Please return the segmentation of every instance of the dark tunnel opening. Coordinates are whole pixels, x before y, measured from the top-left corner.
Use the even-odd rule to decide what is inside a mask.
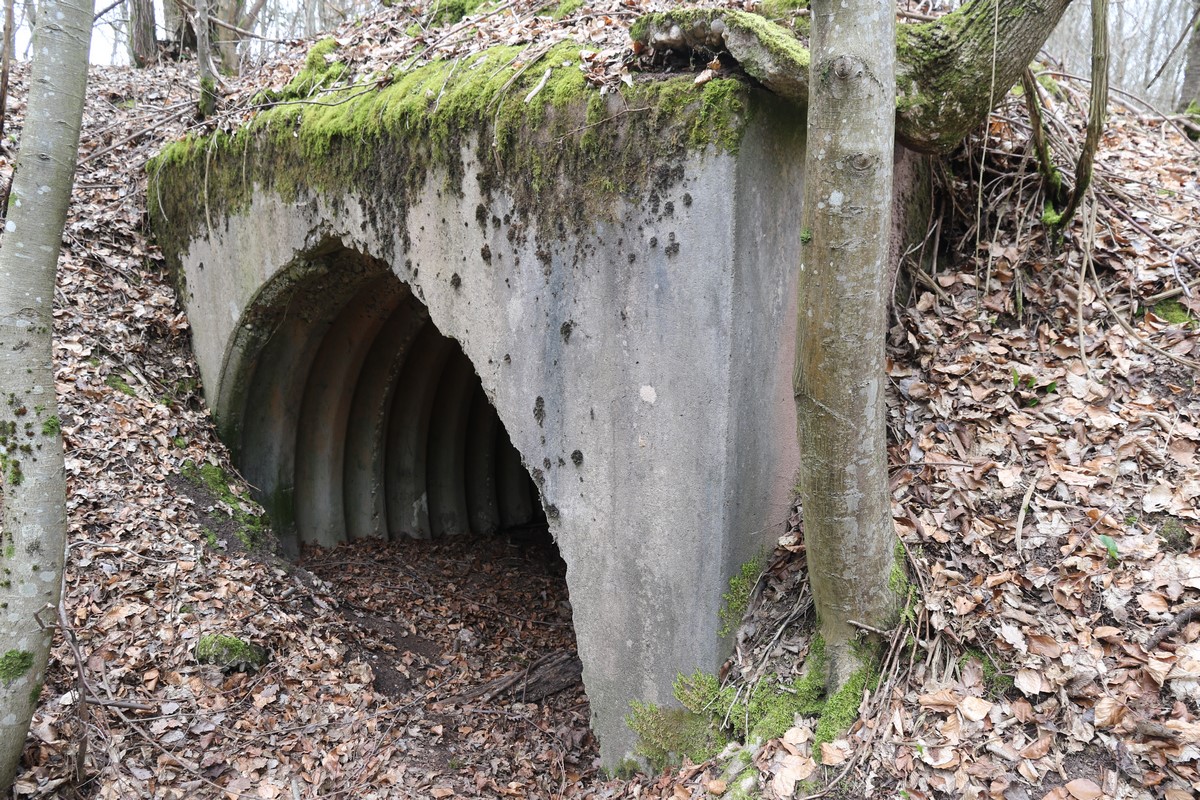
[[[287,555],[295,556],[303,544],[330,546],[349,541],[508,536],[523,543],[552,544],[538,490],[461,347],[437,329],[420,299],[378,260],[338,246],[293,268],[260,296],[246,326],[247,350],[257,350],[240,380],[245,396],[236,454],[246,479],[259,490]]]

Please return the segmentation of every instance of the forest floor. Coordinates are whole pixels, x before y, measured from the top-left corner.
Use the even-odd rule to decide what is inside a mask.
[[[1096,190],[1060,242],[1045,229],[1022,101],[1014,95],[943,171],[924,249],[912,252],[890,323],[889,413],[894,515],[918,595],[874,686],[864,693],[861,721],[832,743],[813,749],[813,720],[799,717],[781,738],[747,746],[762,796],[1032,798],[1192,798],[1200,791],[1200,399],[1196,384],[1200,345],[1200,151],[1170,119],[1116,96],[1098,158]],[[55,294],[57,387],[69,485],[65,617],[15,788],[16,797],[701,798],[728,792],[733,749],[713,761],[615,781],[601,777],[577,665],[561,565],[552,553],[489,542],[362,544],[305,553],[298,566],[281,560],[205,409],[185,316],[145,226],[145,161],[182,132],[238,125],[254,87],[285,84],[300,66],[306,45],[300,43],[226,91],[217,121],[196,122],[194,64],[92,69],[78,173]],[[487,17],[418,32],[427,3],[405,4],[338,32],[340,54],[363,76],[412,56],[462,56],[493,42],[538,42],[569,36],[596,44],[581,66],[610,92],[628,76],[626,25],[654,2],[584,3],[558,21],[529,2],[509,2]],[[743,684],[789,681],[809,643],[800,513],[768,564],[724,675]],[[1065,169],[1086,120],[1086,93],[1075,81],[1046,81],[1050,127]],[[269,662],[256,672],[226,672],[195,659],[200,636],[235,635],[269,649]],[[15,76],[0,154],[0,177],[10,180],[28,76],[21,66]]]

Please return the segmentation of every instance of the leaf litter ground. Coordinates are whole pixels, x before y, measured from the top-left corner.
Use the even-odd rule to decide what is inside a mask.
[[[552,553],[513,550],[502,542],[347,546],[304,553],[298,566],[278,559],[203,405],[185,317],[144,229],[144,162],[162,144],[195,127],[193,67],[178,64],[141,71],[93,67],[77,181],[56,293],[57,387],[67,453],[70,535],[64,607],[71,628],[58,640],[15,792],[22,797],[706,797],[751,777],[764,798],[813,795],[999,798],[1191,798],[1200,790],[1200,513],[1200,407],[1192,362],[1200,358],[1197,245],[1200,240],[1200,154],[1174,123],[1115,97],[1092,202],[1059,244],[1048,240],[1027,147],[1028,125],[1014,97],[956,157],[931,215],[925,252],[913,252],[890,328],[890,445],[894,514],[921,598],[899,629],[878,686],[864,694],[862,722],[814,752],[811,719],[800,719],[782,738],[749,746],[750,767],[735,777],[732,755],[652,776],[606,781],[597,772],[561,568]],[[624,27],[655,3],[586,3],[558,21],[532,3],[514,2],[411,37],[401,33],[430,16],[424,3],[382,12],[336,33],[356,75],[435,55],[458,58],[493,43],[543,43],[568,36],[596,44],[581,66],[603,90],[615,91],[633,66]],[[791,679],[809,643],[800,510],[757,589],[724,675],[733,683]],[[197,664],[195,642],[211,632],[235,635],[268,648],[271,661],[255,674]],[[223,127],[245,119],[254,89],[291,80],[307,45],[300,43],[226,91]],[[1051,138],[1068,157],[1083,127],[1084,104],[1076,84],[1062,79],[1046,97]],[[9,129],[18,133],[25,71],[17,69]],[[9,181],[16,147],[6,142],[0,166]],[[189,479],[205,464],[219,486]]]

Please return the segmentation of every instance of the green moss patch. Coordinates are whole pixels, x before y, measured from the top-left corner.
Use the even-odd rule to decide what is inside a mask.
[[[746,742],[760,742],[780,737],[795,724],[796,716],[817,717],[813,748],[814,753],[819,753],[820,744],[831,742],[843,734],[855,722],[864,691],[877,687],[879,676],[871,661],[856,673],[833,696],[827,696],[825,685],[826,664],[824,641],[817,635],[811,642],[804,673],[789,680],[771,674],[749,686],[722,685],[715,676],[701,672],[677,677],[673,693],[683,708],[666,709],[650,704],[635,703],[627,722],[639,737],[639,752],[657,769],[676,764],[683,755],[696,763],[712,758],[732,739]]]
[[[111,373],[105,380],[105,385],[131,397],[136,397],[136,392],[124,378],[116,373]]]
[[[265,648],[229,635],[205,635],[200,637],[195,648],[195,656],[199,663],[217,666],[226,672],[251,672],[256,671],[267,663],[268,654]]]
[[[968,648],[958,660],[959,668],[971,661],[977,661],[980,666],[986,691],[992,699],[1001,699],[1015,686],[1014,679],[1004,671],[1002,664],[989,654],[974,648]]]
[[[435,25],[451,25],[459,22],[466,17],[473,14],[488,2],[488,0],[439,0],[433,7],[431,23]]]
[[[266,513],[256,513],[253,505],[245,497],[235,494],[231,488],[233,481],[220,467],[209,463],[198,464],[189,460],[184,462],[180,472],[185,479],[207,490],[212,497],[228,507],[234,524],[232,532],[242,546],[249,550],[260,546],[267,538],[270,522]],[[206,538],[211,546],[216,544],[216,537],[210,529],[206,528]]]
[[[1174,553],[1185,554],[1192,551],[1192,537],[1180,518],[1165,514],[1158,529],[1158,534],[1164,548]]]
[[[1153,306],[1153,313],[1171,325],[1179,325],[1194,326],[1197,320],[1182,303],[1176,300],[1164,300]]]
[[[635,701],[628,719],[629,726],[638,736],[637,753],[645,758],[656,772],[677,764],[685,757],[693,763],[702,763],[720,751],[728,740],[713,715],[696,713],[685,708],[667,708]]]
[[[718,635],[722,637],[728,636],[740,623],[747,609],[751,596],[763,569],[763,560],[760,556],[744,563],[736,574],[729,580],[729,590],[722,595],[722,606],[718,612],[720,625]]]
[[[347,87],[323,93],[320,103],[282,102],[262,112],[238,132],[186,138],[167,147],[148,166],[154,231],[168,256],[181,251],[214,214],[236,213],[247,206],[256,186],[292,201],[301,194],[353,192],[386,199],[394,223],[403,223],[406,211],[435,171],[445,175],[446,186],[433,187],[461,194],[463,148],[473,144],[479,157],[480,185],[487,196],[501,187],[514,195],[518,214],[536,219],[541,235],[560,235],[561,225],[584,226],[612,216],[614,195],[634,196],[650,186],[663,188],[682,177],[681,158],[688,149],[736,152],[753,109],[751,90],[741,81],[720,78],[697,88],[689,76],[640,82],[606,98],[588,84],[579,66],[579,45],[563,42],[533,61],[525,47],[497,47],[457,61],[438,61],[407,72],[398,71],[368,86]],[[537,214],[547,208],[563,210],[565,214]],[[551,75],[535,93],[547,68]]]
[[[6,686],[25,675],[34,665],[34,654],[27,651],[12,649],[0,656],[0,679]]]
[[[556,20],[562,20],[570,16],[582,8],[583,4],[583,0],[562,0],[552,14],[552,18]]]
[[[326,38],[313,45],[308,52],[304,66],[298,74],[280,91],[266,90],[256,95],[251,102],[255,105],[260,105],[306,99],[318,91],[334,85],[346,75],[346,67],[344,63],[330,59],[339,46],[334,38]]]

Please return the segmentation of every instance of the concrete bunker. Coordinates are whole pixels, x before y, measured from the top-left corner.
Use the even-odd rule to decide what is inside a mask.
[[[719,668],[732,643],[717,634],[728,579],[784,529],[797,461],[791,381],[805,130],[792,109],[736,81],[712,81],[698,89],[689,77],[643,84],[603,97],[584,90],[577,54],[565,48],[546,60],[556,75],[530,104],[536,69],[515,76],[511,49],[471,57],[460,69],[440,62],[415,70],[381,91],[355,92],[321,107],[280,105],[237,133],[182,140],[150,165],[149,207],[154,231],[180,288],[209,405],[242,470],[293,543],[464,530],[482,530],[521,518],[506,500],[517,468],[498,435],[502,427],[538,488],[549,528],[564,562],[585,687],[605,766],[617,767],[637,744],[625,721],[632,700],[669,704],[676,675]],[[430,404],[429,440],[479,442],[496,426],[495,443],[459,482],[432,478],[459,467],[427,456],[424,478],[401,473],[411,445],[392,439],[412,409],[396,407],[410,359],[434,357],[445,348],[438,379],[429,365],[415,396]],[[466,356],[451,358],[447,341],[422,340],[430,322]],[[475,378],[498,421],[482,413]],[[340,128],[344,117],[363,123],[350,134]],[[496,495],[494,513],[487,499],[489,475]],[[403,346],[409,359],[389,358]]]
[[[287,552],[293,555],[302,544],[330,545],[367,539],[434,538],[462,535],[486,536],[515,531],[535,532],[547,524],[537,488],[461,346],[438,330],[424,304],[380,261],[331,241],[270,282],[251,304],[240,331],[242,364],[235,366],[244,395],[236,401],[244,409],[226,429],[245,477],[259,489]]]

